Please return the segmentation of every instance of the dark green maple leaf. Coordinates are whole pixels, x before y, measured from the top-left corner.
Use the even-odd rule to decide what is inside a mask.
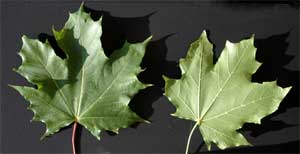
[[[131,99],[138,91],[147,87],[148,85],[141,83],[136,76],[142,71],[140,64],[145,53],[145,48],[150,38],[141,43],[133,44],[126,42],[121,49],[117,50],[108,58],[104,53],[100,39],[102,33],[101,20],[93,21],[88,13],[84,13],[83,4],[78,11],[70,14],[69,18],[62,30],[56,31],[53,29],[54,36],[59,46],[65,53],[68,58],[62,59],[57,56],[47,40],[45,43],[24,36],[22,37],[23,45],[19,54],[22,59],[22,65],[16,71],[30,82],[38,87],[37,89],[31,87],[17,86],[13,86],[24,98],[30,102],[29,109],[34,112],[33,120],[42,122],[46,124],[46,131],[42,138],[53,134],[74,122],[79,123],[87,129],[98,139],[100,139],[99,133],[103,130],[109,130],[117,133],[119,128],[125,128],[134,123],[146,122],[130,109],[128,105]]]
[[[255,123],[259,124],[262,118],[276,111],[280,103],[292,87],[284,88],[277,86],[276,81],[260,83],[255,83],[251,82],[251,77],[256,71],[261,64],[255,60],[256,49],[254,46],[254,37],[235,43],[227,42],[216,64],[213,64],[213,46],[208,40],[205,30],[199,39],[192,43],[185,58],[180,60],[180,68],[182,72],[182,79],[171,79],[164,77],[166,82],[165,89],[165,94],[177,109],[173,115],[180,118],[195,121],[195,124],[189,136],[187,147],[188,147],[192,133],[198,126],[209,151],[212,143],[215,143],[218,147],[222,149],[244,145],[250,145],[240,132],[235,131],[242,127],[244,123]]]

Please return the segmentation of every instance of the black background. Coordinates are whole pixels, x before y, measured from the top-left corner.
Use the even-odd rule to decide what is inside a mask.
[[[220,0],[216,1],[185,1],[167,0],[163,1],[130,0],[105,0],[100,2],[86,1],[86,10],[92,13],[92,17],[96,19],[103,15],[103,35],[101,39],[105,50],[108,55],[115,49],[119,48],[126,38],[130,42],[140,42],[152,34],[154,39],[149,45],[142,64],[148,70],[139,76],[142,82],[155,84],[155,86],[142,91],[133,99],[130,105],[133,110],[143,117],[151,121],[151,124],[138,124],[126,129],[122,129],[118,135],[107,132],[102,132],[100,143],[89,132],[80,128],[78,132],[78,146],[80,153],[184,153],[188,133],[192,126],[192,122],[169,116],[176,110],[163,95],[162,97],[164,83],[162,78],[162,74],[175,78],[180,78],[180,71],[177,63],[179,58],[184,57],[191,42],[199,37],[204,28],[209,31],[209,37],[215,46],[214,50],[217,58],[224,46],[225,40],[236,42],[255,33],[255,45],[258,49],[256,60],[264,63],[253,77],[254,82],[277,80],[279,85],[284,87],[294,86],[282,103],[278,111],[262,120],[262,125],[246,124],[242,131],[247,138],[255,147],[245,147],[229,149],[225,151],[220,151],[214,147],[212,152],[267,153],[265,152],[276,153],[282,152],[299,153],[299,32],[299,1],[266,1],[260,2]],[[41,40],[50,39],[55,48],[55,42],[51,36],[51,25],[60,30],[68,17],[68,12],[72,12],[78,9],[81,1],[55,0],[40,1],[32,0],[30,1],[1,1],[1,8],[1,143],[1,153],[71,153],[71,128],[66,128],[51,137],[42,141],[38,140],[45,130],[43,123],[36,122],[30,123],[33,113],[27,110],[28,103],[15,91],[6,85],[9,84],[28,85],[22,77],[13,72],[12,68],[20,65],[21,61],[17,54],[21,46],[21,36],[25,34],[32,38],[37,38]],[[197,131],[193,136],[190,148],[190,152],[205,152],[206,148],[203,143],[200,135]]]

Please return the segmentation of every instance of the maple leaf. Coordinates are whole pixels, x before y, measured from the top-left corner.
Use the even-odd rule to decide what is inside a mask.
[[[23,45],[19,54],[22,59],[22,65],[16,71],[30,82],[38,87],[37,89],[31,87],[19,86],[13,86],[24,98],[30,102],[29,109],[34,112],[33,120],[42,122],[46,124],[46,131],[42,138],[53,134],[72,123],[79,123],[87,129],[99,140],[101,130],[109,130],[117,133],[119,128],[125,128],[134,123],[146,122],[130,109],[128,105],[131,99],[138,91],[147,87],[148,85],[141,83],[136,76],[142,71],[140,64],[145,53],[145,48],[150,39],[150,37],[143,42],[133,44],[126,42],[121,49],[116,50],[108,59],[104,53],[100,39],[102,33],[101,18],[97,21],[92,20],[89,13],[84,12],[83,4],[78,11],[71,13],[63,29],[59,31],[53,30],[54,36],[59,46],[65,53],[67,59],[62,59],[57,56],[47,40],[44,44],[36,39],[30,39],[25,36],[22,37]]]
[[[172,79],[164,77],[166,82],[165,87],[165,95],[172,103],[176,108],[176,112],[171,115],[181,118],[194,121],[196,122],[190,133],[187,145],[186,153],[188,153],[189,142],[193,132],[198,126],[209,151],[211,148],[211,143],[215,143],[218,147],[222,149],[244,145],[251,145],[237,130],[241,128],[244,123],[255,123],[259,124],[261,119],[277,110],[280,103],[289,91],[291,87],[283,88],[277,86],[276,81],[259,83],[255,83],[251,82],[251,77],[262,64],[255,60],[256,49],[254,46],[254,36],[248,39],[243,40],[238,43],[232,43],[226,40],[226,44],[216,64],[213,64],[213,46],[208,39],[205,30],[201,35],[199,39],[192,43],[186,57],[180,60],[180,68],[183,76],[179,79]]]

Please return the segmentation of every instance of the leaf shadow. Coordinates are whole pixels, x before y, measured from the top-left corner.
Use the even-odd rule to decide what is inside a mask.
[[[51,46],[54,50],[55,54],[59,56],[60,58],[65,59],[66,57],[66,55],[61,48],[59,48],[57,43],[54,37],[54,36],[49,35],[45,33],[40,33],[38,36],[38,40],[44,43],[47,41],[48,41]],[[43,90],[46,90],[48,95],[51,97],[55,97],[54,96],[57,91],[51,90],[57,88],[59,89],[63,87],[64,85],[68,83],[68,81],[66,80],[53,80],[57,83],[59,84],[53,86],[52,81],[48,80],[50,81],[44,81],[44,84],[47,85],[48,89],[44,88]],[[33,86],[37,89],[39,87],[36,85]],[[58,86],[59,87],[54,87],[54,86]],[[50,87],[52,87],[53,88],[48,88]]]
[[[157,40],[150,41],[146,48],[146,52],[142,62],[141,67],[146,70],[142,72],[138,75],[139,80],[144,83],[148,83],[154,85],[152,86],[140,91],[134,97],[131,101],[129,105],[132,110],[140,116],[145,119],[149,119],[153,112],[152,104],[160,97],[162,96],[163,91],[164,81],[162,75],[165,70],[173,70],[174,66],[177,65],[175,62],[169,62],[165,61],[167,53],[166,39],[174,34],[169,34]],[[129,43],[135,43],[143,41],[151,35],[149,24],[149,19],[155,12],[150,13],[146,15],[139,17],[118,17],[112,16],[109,12],[105,11],[100,11],[92,9],[86,6],[84,6],[85,11],[91,13],[92,20],[97,20],[102,17],[102,23],[103,33],[101,38],[102,46],[104,49],[106,55],[110,56],[114,50],[121,48],[126,39]],[[132,128],[136,128],[140,123],[135,123],[137,124],[132,125]],[[111,135],[116,135],[112,132],[106,131]]]
[[[53,83],[51,80],[43,82],[44,86],[45,87],[49,87],[45,88],[41,87],[51,96],[49,97],[54,97],[54,96],[57,91],[52,90],[58,88],[58,90],[68,83],[72,83],[76,81],[77,79],[75,78],[80,71],[87,57],[87,52],[85,48],[79,44],[79,40],[75,38],[74,39],[73,33],[74,29],[69,29],[71,30],[65,30],[64,34],[68,37],[72,39],[69,40],[72,41],[73,46],[75,45],[79,52],[72,52],[75,53],[71,55],[67,55],[71,58],[69,58],[69,62],[72,65],[68,65],[68,69],[73,71],[68,71],[68,80],[56,80],[54,81],[58,84],[53,85]],[[53,48],[56,55],[65,60],[66,56],[66,55],[64,51],[60,48],[54,36],[49,35],[45,33],[41,33],[38,35],[38,39],[42,42],[46,42],[47,40],[52,48]],[[52,86],[53,88],[48,88],[51,87]]]
[[[193,154],[202,153],[276,153],[280,152],[291,153],[299,153],[299,149],[298,147],[300,143],[299,140],[294,140],[296,141],[291,141],[283,143],[276,144],[270,145],[264,145],[252,147],[247,147],[243,146],[239,147],[230,148],[223,150],[215,150],[208,152],[209,151],[204,152],[200,151],[205,144],[204,142],[201,142],[197,149],[196,150]],[[214,144],[214,149],[217,149]],[[293,151],[291,151],[291,149],[296,149]],[[296,147],[297,149],[294,148]]]
[[[91,14],[92,20],[99,20],[102,16],[102,30],[103,32],[101,38],[102,46],[106,55],[109,57],[115,50],[121,48],[125,41],[125,40],[131,43],[135,43],[143,41],[151,35],[149,25],[149,18],[153,13],[144,16],[138,17],[127,17],[125,18],[112,16],[109,12],[105,11],[101,11],[92,9],[86,6],[84,6],[85,11]],[[152,114],[152,105],[153,101],[147,99],[147,103],[141,102],[136,102],[141,100],[145,100],[143,99],[144,93],[148,93],[148,88],[141,91],[133,98],[137,101],[131,101],[129,105],[131,109],[143,118],[148,119]],[[115,133],[110,131],[105,131],[111,136],[117,135]],[[136,106],[142,106],[143,110],[137,109]],[[138,125],[136,123],[133,127]],[[146,115],[143,113],[149,113]]]
[[[63,59],[67,58],[66,57],[66,55],[63,50],[59,47],[57,42],[54,37],[54,36],[44,33],[40,33],[38,36],[38,38],[41,42],[45,42],[47,39],[57,56],[58,56]]]
[[[170,62],[166,61],[166,56],[168,50],[165,41],[174,34],[169,34],[158,40],[152,41],[148,44],[144,58],[142,62],[141,67],[147,69],[139,74],[138,78],[145,83],[150,83],[154,86],[149,87],[142,91],[133,98],[130,107],[139,115],[143,118],[147,119],[153,114],[153,109],[148,110],[152,103],[162,96],[163,92],[164,85],[164,81],[161,75],[165,74],[166,70],[176,73],[179,70],[175,70],[177,63],[175,62]]]
[[[91,18],[94,20],[99,20],[102,16],[102,30],[103,32],[101,38],[102,46],[106,55],[109,57],[115,50],[121,48],[125,41],[126,40],[131,43],[135,43],[144,41],[147,38],[151,35],[149,25],[149,19],[155,12],[150,13],[146,15],[139,17],[117,17],[113,16],[107,11],[103,11],[95,10],[84,5],[84,9],[86,13],[87,12],[91,14]]]
[[[262,119],[261,125],[253,124],[245,124],[241,131],[251,131],[250,136],[256,137],[268,132],[273,131],[277,131],[286,128],[296,126],[279,120],[272,120],[272,118],[278,115],[287,111],[288,109],[297,107],[299,109],[299,71],[294,71],[284,68],[284,66],[291,62],[294,56],[288,55],[286,53],[289,43],[287,41],[290,32],[286,32],[286,33],[274,35],[265,39],[255,39],[254,43],[257,48],[256,60],[263,63],[257,71],[252,77],[252,81],[261,83],[264,81],[272,81],[277,80],[277,84],[282,87],[292,86],[293,87],[281,103],[277,111],[270,115]]]
[[[223,151],[215,151],[212,153],[277,153],[281,152],[290,153],[299,153],[299,140],[295,140],[297,141],[292,141],[284,143],[277,144],[271,145],[265,145],[253,147],[249,147],[233,148],[227,149]],[[297,150],[289,152],[287,152],[291,149],[295,148],[296,146]]]
[[[275,6],[279,4],[287,5],[291,7],[291,8],[295,8],[295,9],[299,8],[299,1],[289,0],[284,0],[280,1],[276,0],[239,0],[223,0],[221,1],[217,0],[213,0],[209,2],[216,5],[220,5],[223,6],[227,8],[231,8],[236,10],[237,8],[246,9],[255,9],[263,7],[270,7]]]

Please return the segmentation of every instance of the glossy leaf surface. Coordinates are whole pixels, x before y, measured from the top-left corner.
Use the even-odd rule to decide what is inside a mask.
[[[33,120],[42,122],[46,124],[46,131],[42,138],[51,135],[74,122],[79,123],[87,129],[99,140],[101,130],[109,130],[117,133],[119,128],[125,128],[134,123],[146,122],[130,109],[128,105],[131,99],[138,91],[148,86],[139,81],[137,75],[142,71],[140,64],[145,53],[146,45],[150,38],[140,43],[133,44],[126,42],[121,49],[117,50],[108,58],[104,53],[100,39],[102,33],[101,20],[96,21],[92,20],[89,14],[85,12],[82,5],[79,10],[70,14],[69,18],[64,27],[60,31],[53,30],[54,35],[59,47],[63,50],[67,57],[66,59],[62,59],[55,54],[54,50],[47,41],[43,43],[38,40],[32,39],[25,36],[22,37],[23,45],[19,54],[22,59],[22,65],[16,71],[28,80],[32,84],[37,85],[37,89],[31,87],[17,86],[13,86],[24,98],[30,102],[30,108],[34,113]]]

